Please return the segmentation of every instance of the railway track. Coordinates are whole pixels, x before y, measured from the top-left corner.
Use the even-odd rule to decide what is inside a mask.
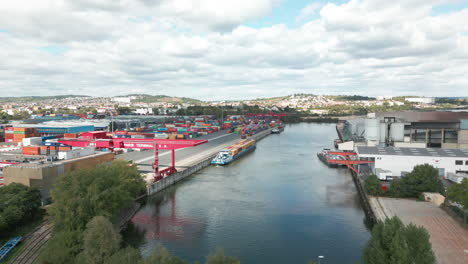
[[[50,238],[52,231],[53,226],[51,221],[45,223],[39,227],[29,235],[25,239],[25,245],[22,250],[22,252],[13,259],[10,263],[13,264],[32,264],[36,261],[39,256],[41,250],[45,245]]]

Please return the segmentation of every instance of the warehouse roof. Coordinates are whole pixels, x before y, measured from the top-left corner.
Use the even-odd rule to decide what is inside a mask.
[[[373,147],[357,146],[357,153],[360,155],[388,155],[411,156],[422,156],[445,157],[457,157],[468,158],[468,149],[452,149],[430,148],[408,148],[386,147]]]

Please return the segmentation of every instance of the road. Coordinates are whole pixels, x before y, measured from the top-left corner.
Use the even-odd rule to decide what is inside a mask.
[[[234,133],[228,134],[224,131],[220,131],[204,136],[195,138],[196,140],[201,139],[205,139],[209,141],[209,142],[198,146],[176,150],[175,156],[176,158],[176,168],[178,162],[193,157],[193,156],[213,148],[221,146],[233,141],[240,140],[240,136]],[[134,151],[125,153],[115,156],[121,159],[130,160],[137,164],[138,164],[138,168],[141,173],[147,173],[152,171],[151,167],[153,163],[154,159],[154,150],[143,150],[140,152]],[[170,165],[171,161],[171,156],[169,150],[159,150],[159,163],[161,167],[166,167]]]

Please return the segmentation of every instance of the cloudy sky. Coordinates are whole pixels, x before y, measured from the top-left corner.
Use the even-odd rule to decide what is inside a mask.
[[[0,96],[77,94],[108,96],[135,93],[161,94],[190,97],[207,100],[240,99],[286,95],[294,93],[331,94],[456,96],[468,96],[468,0],[339,0],[333,1],[289,0],[16,0],[1,2],[0,10]]]

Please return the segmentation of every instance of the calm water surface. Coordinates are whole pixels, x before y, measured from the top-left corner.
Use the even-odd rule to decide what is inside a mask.
[[[207,255],[219,248],[223,248],[226,254],[239,258],[242,263],[306,263],[310,260],[317,260],[317,256],[324,255],[323,263],[351,263],[361,260],[362,250],[370,235],[364,224],[364,213],[361,207],[350,174],[344,169],[332,169],[327,167],[317,159],[316,152],[325,147],[330,147],[336,135],[334,124],[302,124],[287,125],[285,132],[279,135],[272,135],[259,142],[255,151],[226,167],[210,167],[169,189],[151,198],[132,220],[133,226],[133,238],[127,237],[128,241],[139,237],[140,242],[139,246],[144,255],[150,255],[159,244],[165,246],[171,253],[190,261],[205,261]]]

